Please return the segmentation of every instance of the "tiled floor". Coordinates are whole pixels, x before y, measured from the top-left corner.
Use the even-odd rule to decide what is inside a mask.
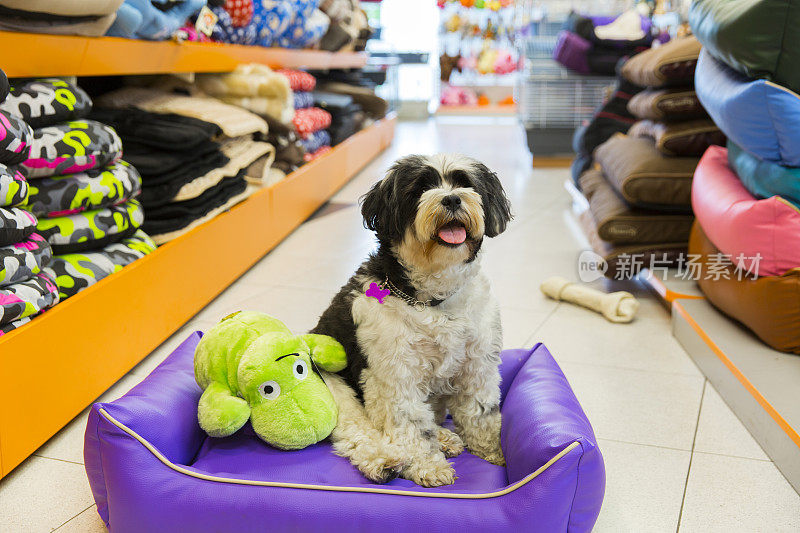
[[[561,365],[595,428],[607,467],[607,493],[596,530],[618,532],[669,531],[800,531],[800,499],[673,338],[668,313],[650,293],[638,287],[625,287],[638,295],[642,305],[635,323],[617,326],[585,310],[545,299],[537,287],[546,276],[559,275],[575,278],[578,252],[587,247],[568,211],[569,200],[562,186],[567,170],[532,170],[520,129],[510,120],[496,119],[467,123],[460,119],[441,119],[426,123],[400,123],[395,144],[347,186],[314,218],[306,223],[105,394],[104,401],[120,396],[151,371],[192,329],[206,329],[221,317],[239,308],[259,309],[280,316],[294,331],[309,329],[334,293],[373,246],[372,236],[362,228],[356,201],[397,155],[415,152],[458,151],[476,156],[498,171],[513,202],[516,218],[506,233],[487,243],[483,260],[501,302],[506,347],[530,346],[544,340]],[[0,483],[0,532],[60,531],[87,532],[104,530],[93,505],[82,464],[84,412]]]

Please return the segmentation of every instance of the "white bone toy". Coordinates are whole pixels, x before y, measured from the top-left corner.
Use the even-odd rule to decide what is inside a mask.
[[[564,278],[556,276],[545,280],[540,287],[543,293],[554,300],[562,300],[582,306],[600,313],[611,322],[620,323],[626,323],[632,321],[639,306],[639,303],[632,294],[622,291],[611,293],[605,293],[570,281]]]

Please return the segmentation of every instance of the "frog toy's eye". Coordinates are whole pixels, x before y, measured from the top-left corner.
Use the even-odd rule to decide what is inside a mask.
[[[261,384],[258,388],[260,395],[264,398],[268,400],[273,400],[279,397],[281,392],[281,389],[278,383],[274,381],[268,381]]]
[[[293,369],[294,376],[299,380],[303,380],[307,377],[308,373],[308,367],[306,361],[299,359],[294,362]]]

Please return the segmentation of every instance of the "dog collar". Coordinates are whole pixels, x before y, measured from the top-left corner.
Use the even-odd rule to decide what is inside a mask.
[[[401,299],[418,311],[423,311],[427,307],[435,307],[442,303],[445,300],[437,299],[432,299],[425,301],[419,300],[407,294],[394,285],[389,279],[387,274],[384,281],[379,287],[384,290],[388,289],[392,295]]]

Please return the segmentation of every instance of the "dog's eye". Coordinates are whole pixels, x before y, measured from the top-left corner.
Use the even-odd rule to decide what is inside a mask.
[[[281,389],[278,383],[274,381],[268,381],[261,384],[258,389],[261,396],[266,399],[271,400],[277,399],[280,395]]]
[[[295,377],[299,380],[303,380],[307,377],[308,373],[308,369],[307,364],[304,360],[299,359],[294,362],[293,371]]]

